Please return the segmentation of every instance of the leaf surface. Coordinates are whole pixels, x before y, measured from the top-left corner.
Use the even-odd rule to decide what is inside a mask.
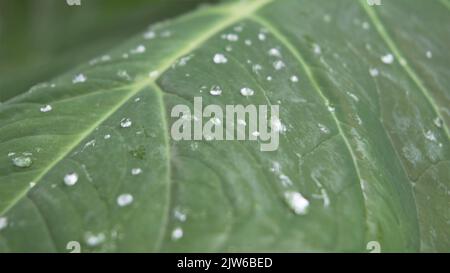
[[[367,242],[379,241],[382,251],[448,251],[450,244],[449,137],[450,101],[447,45],[450,41],[449,29],[441,23],[450,19],[449,5],[444,1],[387,1],[380,7],[369,7],[365,1],[257,0],[231,3],[204,9],[153,28],[156,38],[146,39],[141,34],[109,53],[112,60],[82,67],[0,106],[0,214],[9,223],[0,232],[0,251],[66,251],[68,241],[81,241],[83,251],[177,251],[366,251]],[[280,148],[273,152],[261,152],[257,141],[172,141],[170,110],[177,104],[193,105],[194,96],[201,96],[205,105],[280,104],[280,120],[287,130],[280,135]],[[299,216],[285,194],[293,192],[301,193],[309,202],[307,213]],[[12,163],[19,157],[32,159],[31,167],[20,168]],[[63,178],[74,172],[79,176],[76,184],[68,187]],[[244,97],[239,91],[245,87],[255,90],[254,96]],[[218,85],[223,91],[220,96],[209,95],[209,89]],[[214,62],[215,54],[223,54],[228,62],[220,64]],[[124,207],[124,200],[131,197],[133,201]],[[52,111],[40,112],[48,104]],[[137,175],[132,174],[133,169],[143,170]]]

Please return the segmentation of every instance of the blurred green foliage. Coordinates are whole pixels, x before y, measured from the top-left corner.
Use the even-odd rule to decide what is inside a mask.
[[[120,0],[81,0],[81,6],[69,6],[65,0],[0,0],[0,102],[8,99],[29,89],[33,85],[51,78],[78,65],[115,46],[123,40],[146,28],[149,24],[179,15],[204,3],[217,2],[213,0],[134,0],[130,1]]]

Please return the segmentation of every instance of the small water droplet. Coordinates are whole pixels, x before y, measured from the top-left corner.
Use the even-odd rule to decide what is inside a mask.
[[[427,51],[426,53],[426,57],[429,59],[430,59],[434,56],[433,55],[431,51]]]
[[[322,51],[320,46],[317,44],[313,44],[313,52],[317,55],[321,54]]]
[[[271,56],[277,57],[280,58],[281,56],[281,51],[280,53],[279,49],[275,48],[273,48],[269,50],[268,54]]]
[[[136,176],[142,174],[143,170],[140,168],[134,168],[131,170],[131,174],[134,176]]]
[[[277,70],[281,70],[281,69],[285,68],[285,63],[283,61],[279,60],[278,60],[273,63],[273,67]]]
[[[285,192],[284,196],[286,201],[289,206],[294,212],[295,214],[300,215],[305,215],[307,212],[309,205],[309,201],[302,196],[299,192],[289,191],[290,192]]]
[[[106,134],[105,136],[104,134],[104,139],[107,140],[111,138],[111,135],[110,134]]]
[[[178,209],[175,209],[174,212],[174,217],[181,222],[185,222],[186,221],[187,217],[186,213],[183,212]]]
[[[87,78],[84,74],[79,74],[75,76],[72,82],[75,84],[86,82]]]
[[[286,127],[281,121],[278,117],[272,117],[271,120],[271,127],[275,132],[279,132],[283,133],[287,131]]]
[[[152,78],[157,78],[159,75],[159,71],[155,70],[150,72],[149,73],[149,77]]]
[[[258,35],[258,39],[261,41],[265,41],[266,39],[267,38],[265,33],[259,33]]]
[[[219,125],[223,122],[220,121],[222,120],[216,117],[215,117],[210,119],[213,124],[215,125]]]
[[[214,85],[210,90],[210,94],[214,96],[220,96],[222,94],[222,90],[220,86],[216,85]]]
[[[138,46],[134,49],[133,49],[129,52],[132,54],[140,54],[145,52],[146,51],[146,47],[144,45],[140,45]]]
[[[64,176],[64,181],[65,185],[70,186],[74,186],[78,181],[78,174],[74,172],[70,173],[69,173]]]
[[[172,235],[171,236],[172,240],[178,240],[183,237],[183,232],[182,228],[178,227],[176,228],[172,231]]]
[[[154,31],[150,30],[151,31],[148,31],[143,35],[144,39],[148,40],[153,39],[156,37],[156,33]]]
[[[273,80],[272,76],[267,76],[266,79],[268,81],[272,81]]]
[[[252,45],[252,41],[250,39],[246,39],[244,43],[246,44],[244,45],[251,46]]]
[[[247,87],[245,87],[240,90],[241,95],[248,97],[249,96],[253,96],[254,94],[254,90],[251,89]]]
[[[369,68],[369,72],[372,77],[376,77],[379,76],[379,70],[375,68],[371,68],[370,70]]]
[[[320,130],[324,133],[328,133],[327,134],[331,131],[324,125],[319,123],[318,126]]]
[[[15,166],[21,168],[27,168],[31,166],[33,162],[31,157],[27,155],[24,154],[13,158],[12,161]]]
[[[228,59],[222,54],[218,54],[220,53],[216,54],[215,54],[213,58],[214,63],[219,64],[223,64],[228,62]]]
[[[120,70],[117,72],[117,76],[126,80],[129,81],[131,80],[131,78],[127,71],[125,70]]]
[[[46,106],[42,106],[40,109],[40,112],[47,113],[45,112],[50,112],[52,110],[52,106],[50,105],[44,105]]]
[[[293,75],[293,77],[292,75],[290,79],[292,83],[293,81],[295,83],[299,81],[299,80],[298,76]]]
[[[433,121],[433,123],[434,123],[436,127],[441,128],[442,128],[443,124],[443,122],[441,118],[440,117],[436,117]]]
[[[425,134],[425,138],[431,141],[435,141],[437,140],[435,134],[430,130],[428,130]]]
[[[239,40],[239,36],[237,34],[233,34],[231,33],[226,35],[226,40],[233,42],[235,42]]]
[[[130,194],[122,194],[118,196],[117,200],[117,204],[121,207],[123,207],[129,205],[133,202],[134,199],[132,195]]]
[[[362,28],[366,30],[370,29],[370,24],[367,22],[363,22],[362,24]]]
[[[392,64],[394,60],[394,56],[391,54],[387,54],[383,56],[382,55],[381,59],[383,63],[388,64]]]
[[[105,241],[106,237],[105,237],[104,233],[94,234],[90,232],[87,232],[85,235],[85,240],[87,245],[91,247],[93,247],[97,246],[101,244]]]
[[[0,230],[1,230],[5,229],[8,225],[8,219],[5,217],[0,217]]]
[[[120,126],[123,128],[128,128],[132,126],[132,122],[130,118],[123,118],[120,123]]]

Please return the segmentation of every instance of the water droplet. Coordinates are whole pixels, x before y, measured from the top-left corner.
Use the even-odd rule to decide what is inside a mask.
[[[47,113],[45,112],[50,112],[52,110],[52,106],[50,105],[46,105],[40,108],[40,112]]]
[[[64,181],[65,185],[70,186],[74,186],[78,181],[78,174],[74,172],[70,173],[69,173],[64,176]]]
[[[368,30],[370,28],[370,24],[367,22],[363,22],[362,24],[362,28],[366,30]]]
[[[443,122],[441,118],[440,117],[436,117],[433,121],[433,123],[434,123],[436,127],[441,128],[442,128],[443,124]]]
[[[426,53],[426,57],[429,59],[431,59],[433,56],[431,51],[427,51]]]
[[[138,46],[134,49],[133,49],[129,52],[132,54],[140,54],[145,52],[146,51],[146,47],[144,45],[140,45]]]
[[[218,54],[220,53],[216,54],[215,54],[213,58],[214,63],[219,64],[223,64],[228,62],[228,59],[222,54]]]
[[[142,174],[143,170],[140,168],[134,168],[131,170],[131,174],[134,176],[136,176]]]
[[[123,118],[120,123],[120,126],[123,128],[128,128],[132,126],[132,122],[130,118]]]
[[[267,76],[266,79],[267,81],[271,81],[274,79],[270,76]]]
[[[431,141],[435,141],[437,140],[435,134],[430,130],[428,130],[425,134],[425,138]]]
[[[172,231],[171,237],[173,241],[178,240],[183,237],[183,232],[182,228],[178,227],[176,228]]]
[[[286,201],[289,206],[294,212],[295,214],[300,215],[305,215],[307,212],[309,205],[309,201],[302,196],[299,192],[289,191],[290,192],[285,192],[284,196]]]
[[[149,74],[149,77],[152,78],[157,78],[159,75],[159,71],[155,70],[153,72],[152,70]]]
[[[216,85],[214,85],[210,90],[210,94],[214,96],[220,96],[222,94],[222,90],[220,86]]]
[[[227,52],[231,52],[233,50],[232,46],[228,45],[228,47],[227,45],[225,49]]]
[[[101,244],[105,241],[106,237],[105,237],[104,233],[94,234],[90,232],[87,232],[85,235],[85,240],[87,245],[91,247],[93,247],[97,246]]]
[[[153,31],[151,30],[143,34],[144,39],[148,40],[153,39],[156,37],[156,33]]]
[[[251,89],[247,87],[245,87],[240,90],[241,95],[248,97],[249,96],[253,96],[254,94],[254,90]]]
[[[318,126],[320,130],[324,133],[328,133],[331,131],[324,125],[319,123]]]
[[[266,39],[267,38],[265,33],[259,33],[258,35],[258,39],[261,41],[265,41]]]
[[[381,59],[383,63],[388,64],[392,64],[394,60],[394,56],[391,54],[387,54],[383,56],[382,55]]]
[[[259,73],[262,69],[262,66],[260,64],[256,64],[252,66],[252,69],[254,73],[259,74]]]
[[[30,182],[29,185],[30,188],[32,188],[36,186],[36,183],[34,182]]]
[[[246,44],[244,45],[251,46],[252,45],[252,41],[250,39],[246,39],[244,43]]]
[[[375,68],[371,68],[370,70],[369,68],[369,72],[372,77],[376,77],[379,76],[379,70]]]
[[[127,71],[125,70],[120,70],[117,72],[117,76],[126,80],[129,81],[131,80],[131,78]]]
[[[321,54],[322,51],[320,46],[317,44],[313,44],[313,52],[317,55]]]
[[[181,222],[185,222],[187,218],[187,217],[186,213],[184,213],[178,209],[175,209],[174,212],[174,217]]]
[[[292,75],[290,79],[292,83],[293,81],[295,83],[299,81],[299,80],[298,76],[293,75],[293,77]]]
[[[239,40],[239,36],[236,34],[227,34],[226,36],[226,40],[233,42],[235,42]]]
[[[271,120],[271,127],[275,132],[279,132],[283,133],[287,131],[286,127],[281,121],[278,117],[272,117]]]
[[[210,119],[213,124],[216,125],[220,125],[222,123],[220,119],[216,117]]]
[[[278,60],[273,63],[273,67],[277,70],[281,70],[281,69],[285,68],[285,63],[283,61],[279,60]]]
[[[1,230],[5,229],[8,225],[8,219],[5,217],[0,217],[0,230]]]
[[[75,76],[72,82],[75,84],[86,82],[87,78],[84,74],[79,74]]]
[[[33,162],[30,156],[24,155],[19,155],[21,156],[14,157],[12,160],[13,164],[17,167],[23,168],[27,168],[31,166]]]
[[[123,207],[131,204],[132,203],[134,199],[132,195],[130,194],[121,194],[117,199],[117,204],[121,207]]]
[[[268,53],[270,56],[279,57],[279,58],[281,57],[281,53],[280,53],[279,49],[275,48],[271,48],[273,49],[270,49]]]
[[[237,121],[238,125],[245,126],[247,125],[246,121],[241,119],[238,119]]]

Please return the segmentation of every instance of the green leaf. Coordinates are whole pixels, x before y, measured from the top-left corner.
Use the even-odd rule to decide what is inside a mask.
[[[81,67],[0,106],[0,211],[4,226],[0,231],[0,250],[7,252],[67,251],[67,242],[80,241],[82,251],[145,251],[179,252],[216,251],[367,251],[368,242],[377,241],[383,252],[450,251],[450,203],[450,97],[447,47],[450,41],[449,29],[443,23],[450,19],[450,9],[447,1],[404,0],[384,1],[382,6],[370,6],[364,1],[255,0],[237,2],[206,8],[153,28],[157,37],[149,40],[139,35],[108,53],[112,60]],[[258,141],[172,141],[169,130],[176,119],[170,117],[172,107],[178,104],[192,105],[195,96],[202,96],[204,105],[280,104],[280,118],[287,130],[281,134],[278,151],[261,152]],[[291,198],[302,196],[310,203],[306,212],[300,214]],[[223,89],[221,96],[210,96],[209,89],[218,85]],[[245,97],[239,92],[244,86],[255,90],[254,96]],[[228,61],[219,65],[213,61],[214,54],[223,54]],[[223,36],[230,33],[239,36],[236,42]]]

